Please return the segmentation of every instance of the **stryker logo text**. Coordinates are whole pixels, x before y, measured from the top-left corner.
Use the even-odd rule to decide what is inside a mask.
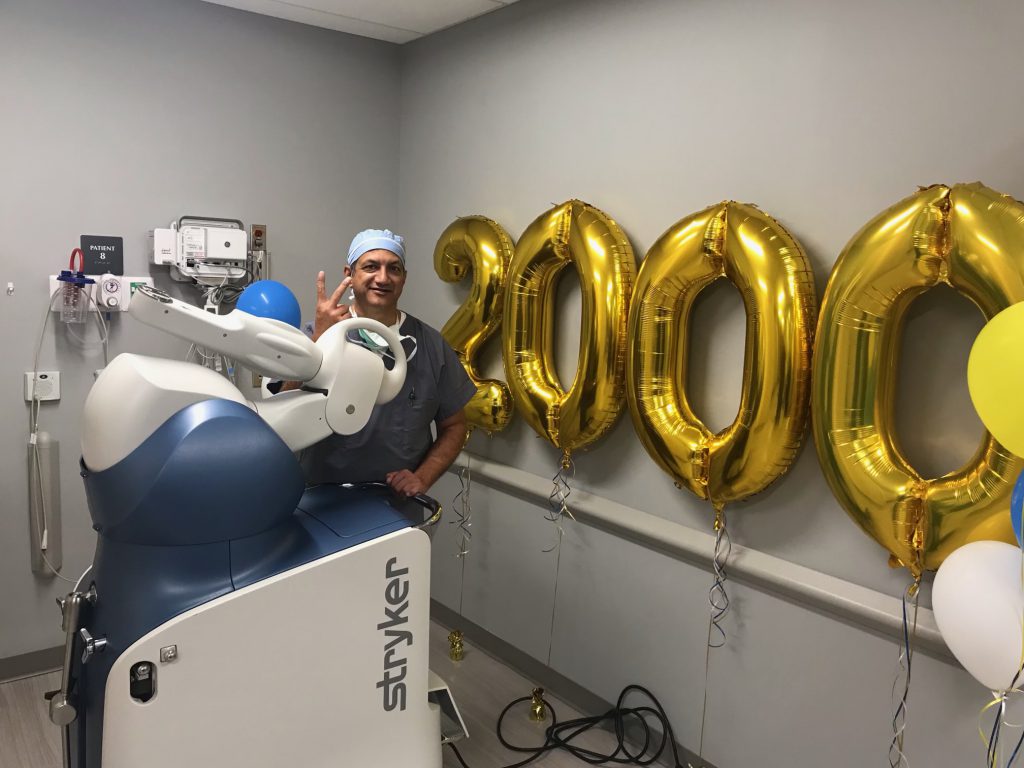
[[[397,708],[402,711],[406,710],[407,689],[404,681],[407,673],[407,663],[405,647],[413,645],[413,636],[410,630],[403,627],[410,621],[408,616],[410,583],[407,577],[409,568],[398,568],[397,556],[388,561],[385,571],[386,582],[385,589],[385,620],[376,626],[384,632],[383,678],[375,685],[383,691],[383,707],[385,711],[392,711]]]

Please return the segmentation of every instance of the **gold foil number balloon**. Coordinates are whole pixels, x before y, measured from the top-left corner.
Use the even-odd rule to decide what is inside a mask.
[[[1008,510],[1013,483],[1023,464],[986,433],[974,458],[959,470],[935,479],[922,478],[901,454],[893,427],[897,361],[903,321],[913,298],[943,282],[974,302],[988,318],[1024,297],[1024,205],[979,184],[927,187],[890,208],[868,223],[845,248],[833,270],[822,306],[815,351],[813,395],[813,433],[822,468],[837,499],[861,528],[892,554],[892,563],[906,566],[917,577],[923,569],[936,569],[951,552],[970,541],[993,539],[1014,542]]]
[[[753,206],[726,201],[679,221],[653,245],[641,266],[629,316],[628,402],[635,429],[648,453],[681,486],[720,507],[762,490],[787,470],[799,449],[807,415],[815,308],[813,273],[799,245],[777,222]],[[694,414],[685,395],[689,317],[698,293],[722,277],[732,282],[741,293],[747,317],[742,395],[735,421],[719,433],[712,433]]]
[[[632,249],[621,228],[604,213],[576,199],[555,207],[537,218],[520,237],[511,266],[504,316],[504,356],[508,380],[517,409],[536,432],[567,453],[594,442],[614,423],[623,405],[627,310],[636,268]],[[553,356],[554,304],[558,279],[570,264],[577,270],[582,294],[581,334],[576,376],[568,391],[563,390],[556,377]]]
[[[469,424],[490,432],[506,428],[512,413],[512,399],[508,386],[502,381],[484,378],[476,368],[475,358],[483,344],[499,328],[503,310],[506,278],[514,247],[511,238],[499,224],[482,216],[461,217],[447,227],[437,242],[434,252],[434,268],[439,277],[446,282],[459,282],[472,270],[472,284],[469,296],[444,326],[441,333],[456,352],[467,373],[478,389],[464,410]]]

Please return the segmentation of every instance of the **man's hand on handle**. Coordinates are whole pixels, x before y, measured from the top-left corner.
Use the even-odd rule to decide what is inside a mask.
[[[386,477],[387,482],[396,493],[410,497],[426,493],[429,489],[429,484],[425,483],[416,473],[406,469],[388,473]]]
[[[447,418],[437,423],[437,437],[420,466],[414,471],[405,469],[388,473],[385,479],[395,492],[409,497],[427,493],[431,487],[451,465],[463,447],[468,436],[466,417],[462,409]]]

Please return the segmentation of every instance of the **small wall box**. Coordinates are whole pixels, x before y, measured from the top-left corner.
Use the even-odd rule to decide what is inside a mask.
[[[35,384],[33,388],[33,372],[29,371],[24,373],[24,395],[25,401],[30,402],[35,398],[41,401],[60,400],[60,371],[35,371]]]

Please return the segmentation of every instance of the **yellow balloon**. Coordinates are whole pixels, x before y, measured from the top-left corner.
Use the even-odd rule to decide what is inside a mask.
[[[614,423],[623,406],[627,311],[636,268],[632,249],[622,229],[603,212],[579,200],[571,200],[539,216],[520,237],[511,266],[504,316],[504,355],[507,377],[517,409],[535,431],[568,454],[595,441]],[[560,274],[572,264],[577,272],[582,292],[582,320],[577,372],[569,391],[563,390],[557,379],[553,358],[554,303]]]
[[[677,222],[652,246],[640,268],[629,317],[628,401],[635,429],[649,455],[681,485],[717,507],[761,491],[788,469],[800,446],[807,415],[816,303],[812,270],[798,243],[773,219],[753,206],[725,201]],[[742,394],[736,420],[721,432],[713,433],[694,415],[685,393],[689,319],[697,294],[721,277],[730,280],[741,293],[748,318]]]
[[[504,429],[512,416],[512,399],[508,386],[502,381],[484,378],[476,367],[476,357],[483,344],[499,327],[502,316],[508,267],[514,251],[514,244],[505,230],[494,221],[482,216],[461,217],[447,227],[438,240],[434,252],[434,268],[439,277],[446,282],[460,282],[471,270],[472,284],[468,297],[442,328],[442,334],[455,351],[477,390],[465,409],[468,424],[492,432]]]
[[[1024,456],[1024,400],[1021,396],[1021,386],[1024,381],[1024,303],[1017,303],[1001,312],[985,325],[973,344],[968,363],[968,385],[972,401],[979,416],[986,427],[998,441],[1018,456]]]
[[[961,469],[935,479],[922,478],[901,454],[896,437],[893,411],[897,362],[903,320],[914,297],[943,282],[973,301],[988,318],[1024,297],[1024,205],[977,183],[950,187],[938,185],[923,189],[881,213],[852,238],[834,267],[822,306],[814,356],[813,433],[823,471],[837,499],[860,527],[892,554],[891,563],[904,565],[916,576],[926,569],[936,569],[950,552],[971,541],[986,539],[1014,541],[1008,511],[1013,482],[1024,464],[986,433],[973,459]]]

